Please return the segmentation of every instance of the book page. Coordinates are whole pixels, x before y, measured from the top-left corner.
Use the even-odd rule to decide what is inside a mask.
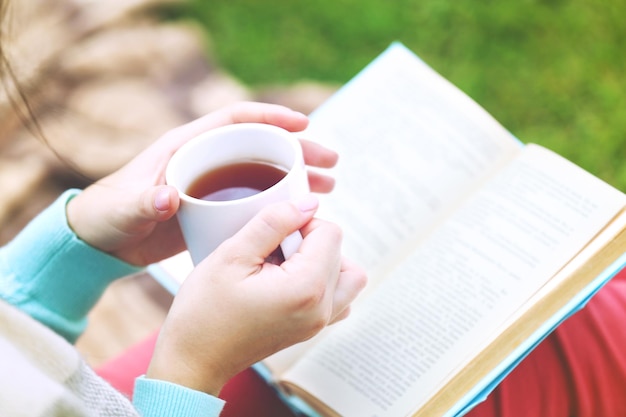
[[[626,204],[626,196],[556,155],[540,147],[528,145],[521,156],[492,180],[403,262],[353,314],[351,318],[318,344],[284,376],[285,380],[301,387],[327,404],[342,417],[395,417],[408,415],[422,404],[448,380],[456,369],[479,351],[506,319],[594,237]]]
[[[522,149],[522,144],[480,107],[401,44],[394,44],[311,115],[311,124],[303,136],[336,150],[340,156],[339,164],[331,173],[337,180],[335,191],[322,197],[318,216],[336,222],[344,231],[343,253],[368,271],[369,283],[362,300],[392,266],[400,261],[470,193]],[[324,336],[320,335],[311,341],[292,347],[265,360],[264,364],[274,373],[280,374],[313,344]]]
[[[503,323],[486,347],[477,355],[460,365],[461,369],[443,386],[438,391],[415,416],[427,416],[438,415],[455,416],[471,408],[484,399],[484,395],[493,390],[512,368],[546,336],[568,317],[583,308],[593,295],[626,265],[626,211],[622,210],[601,233],[594,238],[582,251],[554,276],[519,309]]]
[[[523,145],[480,107],[401,44],[394,44],[310,116],[311,124],[305,136],[338,151],[341,159],[333,172],[337,182],[335,191],[322,197],[320,215],[338,223],[344,230],[345,254],[368,270],[371,281],[376,280],[378,270],[385,270],[403,256],[464,198],[489,176],[519,151]]]

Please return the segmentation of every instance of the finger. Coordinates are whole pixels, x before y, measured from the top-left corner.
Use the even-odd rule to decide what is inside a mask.
[[[335,289],[330,323],[334,323],[347,317],[350,310],[350,304],[356,299],[359,294],[365,287],[367,283],[367,277],[365,272],[362,268],[350,261],[344,258],[342,261],[341,271]]]
[[[342,311],[328,322],[328,325],[331,325],[341,321],[345,319],[349,316],[351,311],[351,307],[349,306]]]
[[[329,149],[318,143],[303,139],[300,139],[301,146],[303,151],[304,159],[306,164],[312,166],[322,168],[331,168],[335,166],[338,160],[339,156],[335,151]]]
[[[254,217],[232,238],[227,241],[224,250],[229,250],[233,247],[237,247],[237,253],[245,257],[264,259],[272,253],[288,235],[301,228],[312,219],[319,204],[317,199],[314,195],[310,194],[296,202],[284,202],[271,205],[263,209]]]
[[[335,183],[335,179],[332,177],[313,171],[307,172],[309,185],[312,192],[323,193],[330,193],[334,189]]]
[[[297,258],[296,255],[282,265],[285,269],[298,268],[300,271],[291,271],[297,275],[316,277],[324,277],[327,291],[327,295],[332,295],[334,288],[336,287],[341,265],[341,253],[342,231],[337,225],[320,219],[314,218],[301,229],[303,240]],[[330,311],[331,296],[328,306]]]
[[[172,186],[153,186],[138,194],[132,193],[119,193],[116,197],[120,209],[106,214],[111,218],[110,222],[113,228],[117,229],[129,238],[133,236],[138,239],[143,237],[152,232],[158,223],[161,223],[171,219],[175,214],[179,206],[179,199],[177,191]],[[101,189],[108,190],[105,185]]]
[[[129,239],[133,238],[140,239],[146,236],[153,231],[157,224],[164,222],[172,218],[175,214],[179,205],[179,201],[178,194],[174,188],[169,186],[152,186],[140,193],[119,193],[114,197],[117,201],[120,209],[111,211],[105,214],[111,218],[110,223],[113,228],[118,230]],[[105,185],[102,189],[106,190],[108,189]]]
[[[308,124],[308,117],[302,113],[294,111],[284,106],[272,104],[249,102],[243,102],[225,107],[168,132],[164,137],[163,141],[175,150],[190,139],[206,131],[222,126],[238,123],[250,122],[271,124],[293,132],[304,130]]]
[[[225,117],[220,121],[224,124],[253,122],[271,124],[285,129],[292,132],[298,132],[303,130],[307,127],[309,120],[307,116],[301,113],[284,106],[273,104],[249,102],[244,102],[229,108],[225,109]]]
[[[150,169],[157,174],[156,183],[165,184],[164,174],[166,166],[171,156],[184,144],[200,134],[215,128],[235,123],[251,122],[271,124],[293,132],[304,130],[308,124],[308,116],[292,110],[287,107],[273,104],[246,102],[242,102],[218,110],[186,124],[171,130],[162,135],[156,142],[134,158],[124,169],[130,172],[135,171],[144,173],[146,169]]]
[[[180,198],[175,188],[170,186],[156,186],[158,187],[153,187],[147,191],[148,197],[145,199],[151,203],[152,214],[151,218],[156,221],[160,221],[169,220],[177,212],[180,205]]]

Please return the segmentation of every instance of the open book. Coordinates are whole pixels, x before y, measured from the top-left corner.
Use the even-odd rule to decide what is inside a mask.
[[[353,307],[351,316],[313,339],[272,356],[256,367],[270,382],[276,384],[284,398],[312,415],[356,417],[445,416],[462,415],[482,399],[533,347],[570,314],[578,309],[626,263],[626,195],[547,149],[533,144],[524,145],[475,103],[400,44],[396,42],[311,115],[311,124],[303,136],[338,150],[342,159],[333,173],[338,182],[333,194],[321,196],[320,216],[339,223],[344,231],[344,254],[367,269],[370,281],[368,287]],[[174,292],[189,270],[190,262],[184,254],[151,267],[154,275]]]

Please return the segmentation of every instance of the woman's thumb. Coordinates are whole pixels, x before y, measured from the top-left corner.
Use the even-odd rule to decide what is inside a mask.
[[[240,247],[240,253],[245,253],[249,255],[267,257],[276,249],[285,238],[301,228],[312,219],[318,207],[318,200],[313,194],[309,194],[296,202],[285,202],[274,204],[265,208],[244,226],[234,237]]]
[[[169,220],[178,210],[180,200],[177,191],[174,187],[161,185],[161,186],[152,187],[144,192],[143,214],[148,220],[159,221]]]

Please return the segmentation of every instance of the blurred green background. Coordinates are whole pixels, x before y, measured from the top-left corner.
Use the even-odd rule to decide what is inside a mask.
[[[250,86],[311,80],[345,83],[393,41],[401,41],[485,108],[522,141],[546,145],[626,192],[626,0],[519,0],[515,1],[423,0],[320,0],[314,1],[282,0],[192,0],[181,9],[169,11],[170,17],[196,19],[206,28],[211,52],[221,66]]]

